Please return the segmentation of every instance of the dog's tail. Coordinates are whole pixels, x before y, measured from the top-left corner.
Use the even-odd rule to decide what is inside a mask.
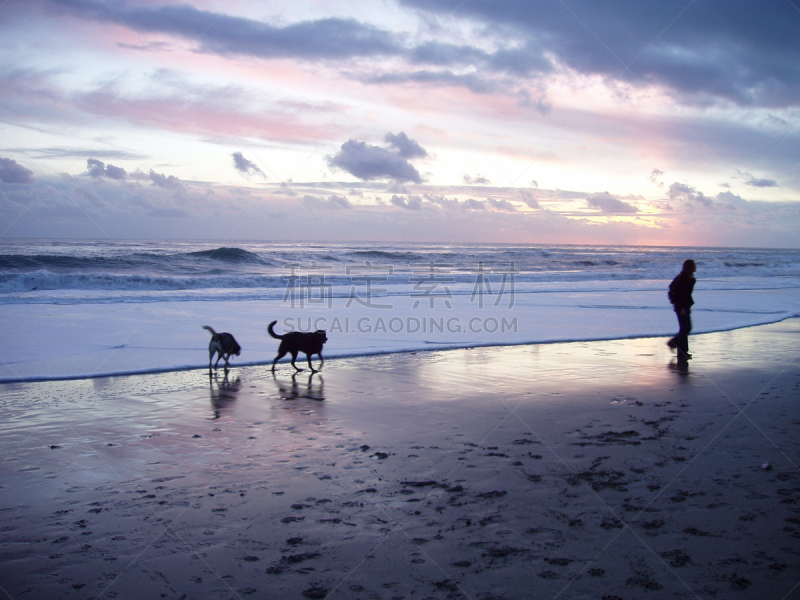
[[[214,329],[209,326],[205,325],[202,328],[208,330],[212,335],[213,336],[217,335]]]
[[[273,327],[277,322],[277,320],[275,320],[268,325],[268,333],[274,338],[279,339],[283,339],[284,335],[279,335],[274,332]]]

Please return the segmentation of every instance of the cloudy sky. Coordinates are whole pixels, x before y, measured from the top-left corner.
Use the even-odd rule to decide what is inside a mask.
[[[181,238],[329,241],[378,240],[446,242],[574,243],[800,247],[800,2],[796,0],[747,1],[441,0],[358,1],[152,0],[0,0],[0,237]]]

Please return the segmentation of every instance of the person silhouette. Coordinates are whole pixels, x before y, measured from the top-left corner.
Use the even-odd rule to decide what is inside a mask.
[[[669,285],[668,297],[673,306],[677,316],[679,327],[679,332],[667,342],[669,347],[677,350],[678,363],[685,365],[693,357],[689,354],[688,337],[692,329],[691,318],[691,308],[694,303],[692,296],[693,289],[696,281],[694,274],[696,270],[696,263],[690,259],[683,262],[682,270]]]

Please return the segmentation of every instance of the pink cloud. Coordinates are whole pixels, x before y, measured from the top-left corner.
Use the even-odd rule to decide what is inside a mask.
[[[334,126],[302,123],[299,118],[288,114],[284,111],[254,113],[238,111],[233,107],[176,98],[137,99],[124,97],[109,90],[100,90],[79,97],[77,104],[82,110],[97,115],[114,118],[121,116],[133,123],[159,129],[217,137],[254,137],[278,141],[300,143],[311,143],[327,139],[336,130]]]

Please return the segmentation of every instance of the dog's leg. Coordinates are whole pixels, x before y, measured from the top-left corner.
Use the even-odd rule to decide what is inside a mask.
[[[295,362],[298,354],[298,352],[292,352],[292,359],[291,363],[293,367],[294,367],[296,371],[302,371],[302,369],[296,366]]]
[[[311,361],[312,354],[307,354],[307,361],[312,374],[316,372],[316,368],[315,370],[314,368]]]
[[[324,364],[324,361],[322,356],[321,351],[317,354],[319,355],[320,363],[320,370],[321,370]]]
[[[274,374],[275,368],[275,366],[278,361],[285,356],[287,352],[285,351],[279,351],[279,354],[277,355],[273,361],[272,366],[272,371]]]

